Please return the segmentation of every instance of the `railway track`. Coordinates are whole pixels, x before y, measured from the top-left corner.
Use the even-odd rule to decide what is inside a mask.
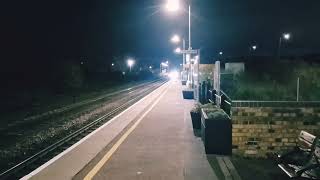
[[[122,104],[111,110],[105,114],[88,123],[64,137],[48,146],[43,148],[41,151],[35,153],[31,156],[18,163],[14,166],[0,173],[0,179],[17,179],[24,176],[52,158],[74,144],[87,135],[96,129],[121,112],[129,107],[142,98],[156,89],[162,85],[167,81],[155,81],[154,82],[139,86],[140,88],[145,87],[140,91],[138,95]]]
[[[25,124],[29,122],[41,119],[48,118],[48,117],[67,112],[80,107],[88,105],[115,95],[135,90],[152,83],[161,81],[161,79],[157,79],[149,82],[147,82],[133,86],[134,87],[127,88],[110,93],[109,93],[92,98],[85,100],[72,104],[57,108],[51,110],[46,112],[41,113],[26,117],[20,120],[14,122],[7,125],[7,127],[0,127],[0,132],[2,131],[6,131],[17,126]]]

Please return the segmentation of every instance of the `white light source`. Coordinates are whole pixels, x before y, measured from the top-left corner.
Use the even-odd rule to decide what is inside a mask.
[[[196,58],[194,58],[193,61],[194,64],[197,64],[198,63],[198,59]]]
[[[223,52],[221,51],[220,50],[219,55],[223,55]]]
[[[162,62],[161,65],[167,67],[169,65],[166,63]]]
[[[149,69],[152,69],[152,66],[149,66]]]
[[[114,63],[110,64],[113,66],[114,66]]]
[[[190,64],[190,54],[186,54],[186,60],[187,64]]]
[[[169,73],[169,77],[174,80],[175,79],[177,79],[179,75],[179,73],[177,71],[173,71]]]
[[[284,33],[283,36],[284,39],[289,40],[291,36],[290,33]]]
[[[171,12],[178,11],[180,8],[180,4],[179,0],[167,0],[166,9]]]
[[[175,53],[181,53],[181,48],[179,47],[175,49]]]
[[[252,47],[253,50],[256,50],[257,48],[256,44],[255,46],[254,44]]]
[[[135,61],[133,59],[129,59],[128,58],[127,63],[130,69],[130,73],[131,71],[131,69],[134,64]]]
[[[180,41],[180,37],[178,35],[174,35],[171,39],[171,42],[175,43],[179,43]]]

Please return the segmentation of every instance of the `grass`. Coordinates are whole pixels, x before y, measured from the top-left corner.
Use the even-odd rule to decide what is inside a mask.
[[[221,87],[233,100],[252,100],[275,101],[296,101],[297,81],[299,77],[299,99],[302,101],[320,101],[320,82],[319,78],[320,74],[320,64],[310,64],[299,62],[294,63],[292,62],[282,61],[284,62],[271,62],[272,66],[268,68],[266,64],[258,65],[258,63],[246,64],[246,70],[241,74],[236,75],[228,74],[221,75]]]

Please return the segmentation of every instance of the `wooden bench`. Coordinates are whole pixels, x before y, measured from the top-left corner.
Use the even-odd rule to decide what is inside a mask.
[[[320,166],[319,162],[320,156],[320,141],[313,135],[305,131],[301,131],[299,135],[299,141],[297,147],[290,151],[283,154],[278,154],[277,157],[278,166],[291,178],[300,177],[305,177],[313,179],[320,179]]]

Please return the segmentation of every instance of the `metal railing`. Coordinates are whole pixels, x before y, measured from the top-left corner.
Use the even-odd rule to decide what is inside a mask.
[[[320,107],[320,101],[268,101],[248,100],[232,100],[225,92],[221,90],[220,92],[221,92],[220,96],[217,95],[215,90],[213,89],[207,89],[206,95],[204,96],[202,101],[206,103],[210,102],[211,103],[217,104],[217,102],[220,102],[220,108],[223,109],[229,116],[231,113],[231,107],[298,107]]]
[[[236,100],[232,101],[232,106],[235,107],[320,107],[320,101],[264,101],[240,100]]]

